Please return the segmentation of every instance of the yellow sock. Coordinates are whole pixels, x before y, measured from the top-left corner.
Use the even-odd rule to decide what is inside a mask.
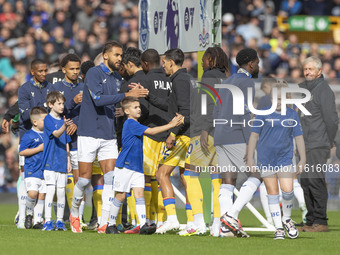
[[[117,216],[116,223],[117,227],[119,224],[122,224],[122,210],[123,206],[121,206]]]
[[[70,173],[66,176],[68,177],[67,181],[66,190],[66,195],[67,201],[69,208],[72,208],[73,192],[74,186],[74,182],[73,175],[74,174]]]
[[[151,177],[151,194],[152,192],[151,206],[150,208],[151,212],[150,219],[151,221],[155,221],[156,216],[157,212],[158,202],[158,183],[155,177]]]
[[[193,215],[198,214],[203,214],[203,194],[201,186],[199,179],[199,173],[197,173],[189,171],[185,171],[184,176],[187,186],[187,195],[192,209],[192,213]]]
[[[97,214],[98,219],[100,216],[101,218],[102,206],[102,199],[103,185],[95,185],[93,188],[93,201]]]
[[[153,202],[153,199],[151,199],[150,210],[150,224],[153,223],[155,223],[156,215],[156,210],[155,206]]]
[[[163,203],[163,199],[160,187],[158,185],[158,205],[156,209],[157,211],[157,222],[165,222],[166,220],[167,215],[166,214],[165,208]]]
[[[149,219],[150,219],[150,215],[151,213],[150,208],[152,196],[151,187],[151,183],[145,183],[144,194],[145,202],[146,214],[146,218]]]
[[[136,209],[135,198],[132,191],[131,190],[130,196],[127,196],[127,202],[129,210],[130,220],[131,218],[131,223],[134,223],[134,221],[137,225],[138,221],[138,218],[136,214]]]
[[[214,218],[220,218],[220,208],[218,196],[219,196],[220,188],[222,182],[220,174],[212,174],[210,175],[211,179],[213,188],[213,204]]]
[[[163,199],[163,203],[165,207],[166,212],[168,217],[172,215],[176,215],[175,202],[175,198],[173,197],[168,197]]]

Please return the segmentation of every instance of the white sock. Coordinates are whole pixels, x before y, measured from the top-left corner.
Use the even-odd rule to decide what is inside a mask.
[[[220,222],[220,218],[214,218],[213,223],[213,225],[218,224],[219,226]]]
[[[110,209],[112,202],[114,198],[113,184],[114,178],[114,172],[112,171],[110,171],[105,174],[104,175],[104,182],[102,196],[102,209],[100,226],[107,224],[110,213]]]
[[[229,184],[221,184],[219,195],[219,199],[221,216],[230,210],[233,204],[233,192],[235,187],[233,185]]]
[[[260,186],[260,197],[262,205],[263,208],[268,222],[271,223],[273,223],[270,211],[269,210],[268,200],[266,187],[263,181],[262,184]]]
[[[173,214],[175,215],[168,215],[167,217],[167,221],[170,222],[178,222],[177,214]]]
[[[299,207],[303,207],[305,206],[305,202],[303,190],[300,184],[297,179],[294,179],[294,195],[297,200],[299,204]]]
[[[293,205],[294,191],[289,192],[291,193],[287,193],[283,191],[282,192],[282,221],[285,222],[289,219],[291,218],[291,213]]]
[[[205,223],[203,213],[199,213],[201,214],[195,214],[194,217],[194,223],[196,227],[206,226],[205,225]]]
[[[27,197],[27,193],[24,178],[24,173],[21,173],[21,180],[20,184],[18,188],[18,198],[19,216],[19,221],[24,221],[25,219],[26,203]]]
[[[134,218],[131,222],[132,225],[135,226],[137,225],[137,223],[135,219]]]
[[[71,213],[72,217],[79,217],[79,207],[83,199],[84,193],[87,186],[88,185],[89,185],[91,181],[92,180],[80,177],[79,176],[78,181],[74,187],[73,193],[73,197],[72,204]]]
[[[44,204],[45,200],[38,200],[37,203],[34,208],[34,224],[36,224],[43,221],[42,219],[44,207]]]
[[[158,221],[157,224],[157,228],[163,225],[164,223],[165,222]]]
[[[49,221],[51,221],[52,215],[52,210],[53,200],[55,193],[55,185],[45,185],[47,186],[46,188],[45,205],[45,218],[46,222]]]
[[[83,200],[80,205],[79,210],[79,216],[80,220],[82,220],[84,211],[85,203],[85,201]]]
[[[109,226],[114,225],[116,224],[117,216],[119,212],[120,208],[122,204],[122,202],[118,200],[115,198],[114,198],[110,208],[110,215],[108,223]]]
[[[65,187],[57,187],[57,221],[63,221],[64,212],[65,206]]]
[[[239,213],[242,209],[252,198],[257,189],[260,185],[261,184],[260,180],[254,177],[249,177],[245,183],[241,187],[239,195],[236,200],[232,206],[231,210],[228,213],[228,215],[238,219],[238,217]]]
[[[28,196],[27,195],[26,206],[26,214],[29,215],[33,215],[33,212],[36,201],[36,199],[33,199]]]
[[[146,221],[146,214],[145,199],[143,198],[135,198],[136,204],[136,210],[139,222],[141,227],[145,225]]]
[[[54,211],[54,213],[57,219],[58,204],[58,202],[57,201],[53,201],[53,204],[52,204]]]
[[[279,195],[268,195],[268,199],[269,209],[270,210],[274,225],[277,228],[283,228],[282,223],[281,217],[281,213],[279,201]]]

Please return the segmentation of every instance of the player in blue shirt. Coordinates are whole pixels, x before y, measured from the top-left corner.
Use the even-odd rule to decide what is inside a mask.
[[[82,102],[79,117],[79,126],[77,131],[78,137],[78,153],[79,175],[78,181],[74,188],[72,205],[70,219],[71,230],[76,233],[83,232],[80,226],[79,211],[79,207],[83,198],[85,189],[91,181],[93,163],[97,157],[104,176],[104,184],[102,196],[102,220],[106,223],[108,219],[111,201],[109,200],[113,198],[112,187],[113,171],[118,154],[115,126],[115,104],[119,102],[126,96],[146,97],[148,93],[148,89],[140,88],[133,89],[124,94],[119,94],[121,83],[121,76],[116,72],[120,68],[123,50],[120,43],[113,41],[105,44],[103,51],[104,62],[99,65],[89,69],[86,75]],[[98,233],[106,230],[98,229]]]
[[[51,84],[46,81],[47,69],[47,65],[44,61],[39,59],[34,59],[31,64],[31,71],[32,78],[21,86],[18,91],[18,102],[20,113],[19,130],[20,140],[26,132],[32,128],[32,125],[30,121],[30,110],[34,107],[44,107],[44,103],[46,102],[46,96],[50,90]],[[25,187],[24,182],[20,182],[18,189],[19,218],[18,228],[24,228],[25,214],[25,210],[27,194]],[[19,166],[21,169],[21,178],[24,179],[24,157],[19,156]]]
[[[117,159],[116,166],[114,171],[115,173],[113,188],[116,194],[111,205],[109,222],[105,232],[108,234],[119,234],[116,225],[116,220],[118,213],[127,193],[132,189],[134,193],[136,202],[136,209],[140,225],[137,227],[133,233],[147,234],[151,234],[156,231],[156,227],[150,227],[146,222],[146,212],[144,194],[144,190],[145,182],[143,170],[143,134],[153,135],[164,132],[174,127],[179,126],[183,123],[183,117],[177,114],[169,124],[157,127],[151,128],[138,123],[138,119],[141,115],[141,108],[138,98],[132,97],[126,97],[122,102],[122,109],[128,118],[123,125],[122,140],[122,149]]]
[[[57,215],[56,230],[66,230],[63,220],[65,203],[65,191],[67,176],[67,174],[71,169],[68,143],[71,142],[71,138],[66,133],[66,128],[73,124],[72,120],[61,117],[64,111],[64,107],[65,97],[58,91],[52,91],[47,96],[47,104],[50,109],[50,114],[47,115],[44,121],[44,146],[42,166],[47,187],[45,203],[45,222],[43,230],[48,231],[55,230],[51,220],[52,206],[53,198],[55,194],[55,190],[57,189],[57,206],[58,204]]]
[[[52,85],[52,90],[56,90],[60,92],[64,95],[66,100],[65,103],[64,114],[73,121],[73,124],[67,128],[67,134],[70,135],[72,141],[69,143],[70,149],[70,157],[71,161],[72,171],[69,175],[68,182],[73,184],[68,187],[66,196],[69,207],[71,207],[72,203],[72,199],[74,183],[76,183],[79,175],[78,165],[77,146],[77,134],[79,115],[83,92],[84,84],[80,78],[79,78],[81,62],[80,58],[74,54],[68,54],[63,57],[60,64],[65,77],[61,80]],[[81,216],[84,214],[81,212]]]
[[[25,184],[28,194],[26,202],[26,209],[25,228],[28,229],[32,228],[37,229],[42,229],[43,223],[42,217],[44,206],[44,202],[46,190],[46,186],[41,166],[43,154],[43,141],[44,119],[48,112],[42,107],[33,107],[30,113],[30,117],[32,125],[32,129],[26,132],[22,138],[19,155],[25,157],[25,162],[24,166],[25,172]],[[34,226],[32,222],[33,213],[34,209]],[[35,203],[38,198],[37,204]]]
[[[287,108],[286,116],[281,114],[281,89],[288,86],[283,83],[277,83],[274,88],[277,88],[278,93],[277,98],[277,106],[276,111],[268,115],[257,115],[253,123],[252,132],[249,139],[247,161],[247,165],[252,171],[256,171],[254,156],[255,148],[257,149],[257,166],[260,170],[268,193],[268,198],[269,208],[276,230],[274,239],[284,239],[285,235],[283,227],[284,226],[289,237],[293,239],[298,237],[298,232],[291,218],[291,212],[293,204],[293,199],[294,195],[293,188],[293,184],[294,172],[301,173],[306,162],[306,156],[305,147],[302,130],[300,124],[297,112],[290,108]],[[300,159],[296,169],[293,168],[292,162],[294,146],[292,138],[295,138],[296,146],[299,153]],[[279,201],[279,189],[278,180],[282,193],[282,210],[283,214],[281,219],[281,213]]]

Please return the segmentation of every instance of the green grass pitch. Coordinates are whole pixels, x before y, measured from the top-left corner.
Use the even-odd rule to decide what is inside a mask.
[[[273,233],[269,232],[248,232],[252,236],[248,239],[234,238],[217,238],[206,236],[181,237],[175,234],[144,236],[119,234],[121,235],[112,235],[98,234],[92,231],[86,231],[81,234],[73,234],[70,230],[66,232],[44,232],[40,230],[18,230],[14,224],[13,219],[17,209],[17,205],[12,205],[0,204],[0,254],[4,254],[8,255],[13,254],[42,254],[46,255],[53,254],[59,254],[63,255],[70,254],[74,255],[91,254],[95,255],[104,254],[133,254],[144,255],[151,254],[164,255],[197,254],[268,254],[272,255],[282,254],[286,255],[311,254],[340,254],[340,212],[328,212],[330,228],[330,232],[326,233],[300,233],[298,239],[273,240]],[[252,227],[259,227],[260,223],[255,218],[247,209],[241,211],[240,218],[243,226]],[[293,217],[297,222],[301,222],[301,215],[299,211],[293,210]],[[185,223],[185,213],[182,209],[177,211],[181,222]],[[84,218],[89,219],[89,211],[87,207]]]

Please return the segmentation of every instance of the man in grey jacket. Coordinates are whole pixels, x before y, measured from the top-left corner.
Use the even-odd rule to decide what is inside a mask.
[[[327,208],[328,193],[326,185],[324,167],[330,155],[330,150],[334,145],[334,141],[338,127],[338,115],[336,111],[335,98],[334,94],[327,82],[323,77],[322,72],[322,62],[316,57],[309,57],[304,61],[303,66],[304,75],[306,80],[298,85],[302,88],[308,89],[311,93],[311,99],[305,105],[306,109],[312,114],[308,116],[300,112],[301,125],[303,130],[307,156],[306,168],[301,177],[301,185],[304,191],[304,195],[306,202],[308,212],[306,216],[307,220],[306,224],[301,230],[307,232],[328,232],[327,216],[326,212]]]

